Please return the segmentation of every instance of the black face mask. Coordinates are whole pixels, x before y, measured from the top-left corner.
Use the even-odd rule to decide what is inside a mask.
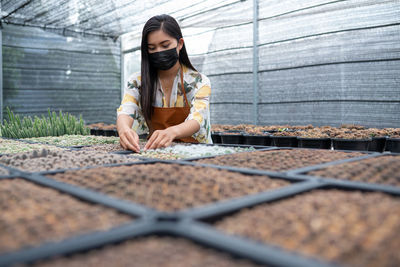
[[[179,57],[177,53],[176,48],[172,48],[172,49],[162,51],[154,53],[149,53],[149,60],[151,65],[155,68],[161,70],[167,70],[174,66],[177,61]]]

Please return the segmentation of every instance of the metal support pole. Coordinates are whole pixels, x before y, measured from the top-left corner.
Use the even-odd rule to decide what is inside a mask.
[[[258,125],[258,101],[259,103],[258,97],[259,93],[258,84],[258,34],[258,0],[253,0],[253,97],[254,95],[253,102],[253,123],[254,125]]]

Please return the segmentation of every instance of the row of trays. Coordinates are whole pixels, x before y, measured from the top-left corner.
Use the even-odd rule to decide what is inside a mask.
[[[255,135],[239,133],[230,133],[212,132],[212,139],[214,144],[233,144],[256,145],[266,146],[289,147],[312,148],[325,149],[346,150],[369,151],[379,152],[388,151],[398,153],[400,153],[400,139],[396,138],[380,137],[373,137],[370,139],[349,139],[327,138],[307,138],[292,136]],[[109,130],[97,129],[91,129],[91,135],[102,136],[119,136],[116,129]]]
[[[311,148],[324,149],[346,150],[367,151],[381,152],[388,151],[398,153],[400,152],[400,139],[384,137],[373,137],[370,139],[349,139],[327,138],[307,138],[292,136],[257,135],[244,134],[240,133],[228,133],[212,132],[212,139],[214,144],[235,144],[258,145],[266,146],[289,147]]]

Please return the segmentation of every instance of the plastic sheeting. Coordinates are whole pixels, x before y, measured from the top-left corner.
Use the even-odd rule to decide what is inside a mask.
[[[226,0],[222,1],[212,0],[201,1],[169,0],[156,0],[150,1],[128,0],[35,0],[3,0],[1,15],[3,22],[19,25],[25,25],[34,26],[61,31],[65,34],[71,32],[76,32],[88,34],[95,34],[116,37],[128,32],[135,32],[140,31],[146,21],[152,16],[165,13],[173,16],[181,23],[182,27],[216,27],[228,24],[234,24],[246,22],[251,20],[251,13],[246,12],[242,7],[242,3],[247,1],[235,0]]]

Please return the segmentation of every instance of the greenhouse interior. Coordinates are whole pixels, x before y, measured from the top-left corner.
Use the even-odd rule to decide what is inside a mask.
[[[400,0],[315,0],[299,1],[277,0],[152,0],[0,0],[0,266],[326,266],[400,266]]]

